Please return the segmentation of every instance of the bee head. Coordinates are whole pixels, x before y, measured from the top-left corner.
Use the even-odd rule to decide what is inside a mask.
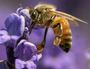
[[[56,7],[50,4],[39,4],[34,7],[35,8],[30,8],[29,12],[33,21],[38,21],[39,19],[38,20],[39,15],[42,15],[46,13],[47,12],[51,11],[55,11],[56,9]]]

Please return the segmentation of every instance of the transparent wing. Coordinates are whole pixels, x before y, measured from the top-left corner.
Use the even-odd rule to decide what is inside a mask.
[[[82,22],[83,23],[88,24],[88,23],[76,17],[66,13],[59,11],[55,11],[55,13],[59,16],[63,17],[71,21],[76,25],[78,25],[78,22]]]

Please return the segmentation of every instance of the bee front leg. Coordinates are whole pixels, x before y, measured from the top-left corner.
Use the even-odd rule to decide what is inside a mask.
[[[38,52],[39,55],[40,52],[41,54],[45,46],[46,40],[46,36],[48,31],[48,27],[46,27],[44,37],[43,41],[39,44],[38,44],[37,48]]]

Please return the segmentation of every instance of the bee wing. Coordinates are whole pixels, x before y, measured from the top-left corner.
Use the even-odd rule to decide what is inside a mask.
[[[88,23],[76,17],[66,13],[59,11],[55,11],[57,14],[58,15],[67,19],[71,21],[73,21],[77,26],[78,22],[77,24],[78,21],[83,23],[88,24]]]

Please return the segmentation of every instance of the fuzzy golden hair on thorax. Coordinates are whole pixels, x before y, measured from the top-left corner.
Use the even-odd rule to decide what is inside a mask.
[[[33,8],[36,9],[40,9],[38,8],[46,9],[44,8],[49,9],[56,10],[56,7],[54,5],[50,4],[38,4]]]

